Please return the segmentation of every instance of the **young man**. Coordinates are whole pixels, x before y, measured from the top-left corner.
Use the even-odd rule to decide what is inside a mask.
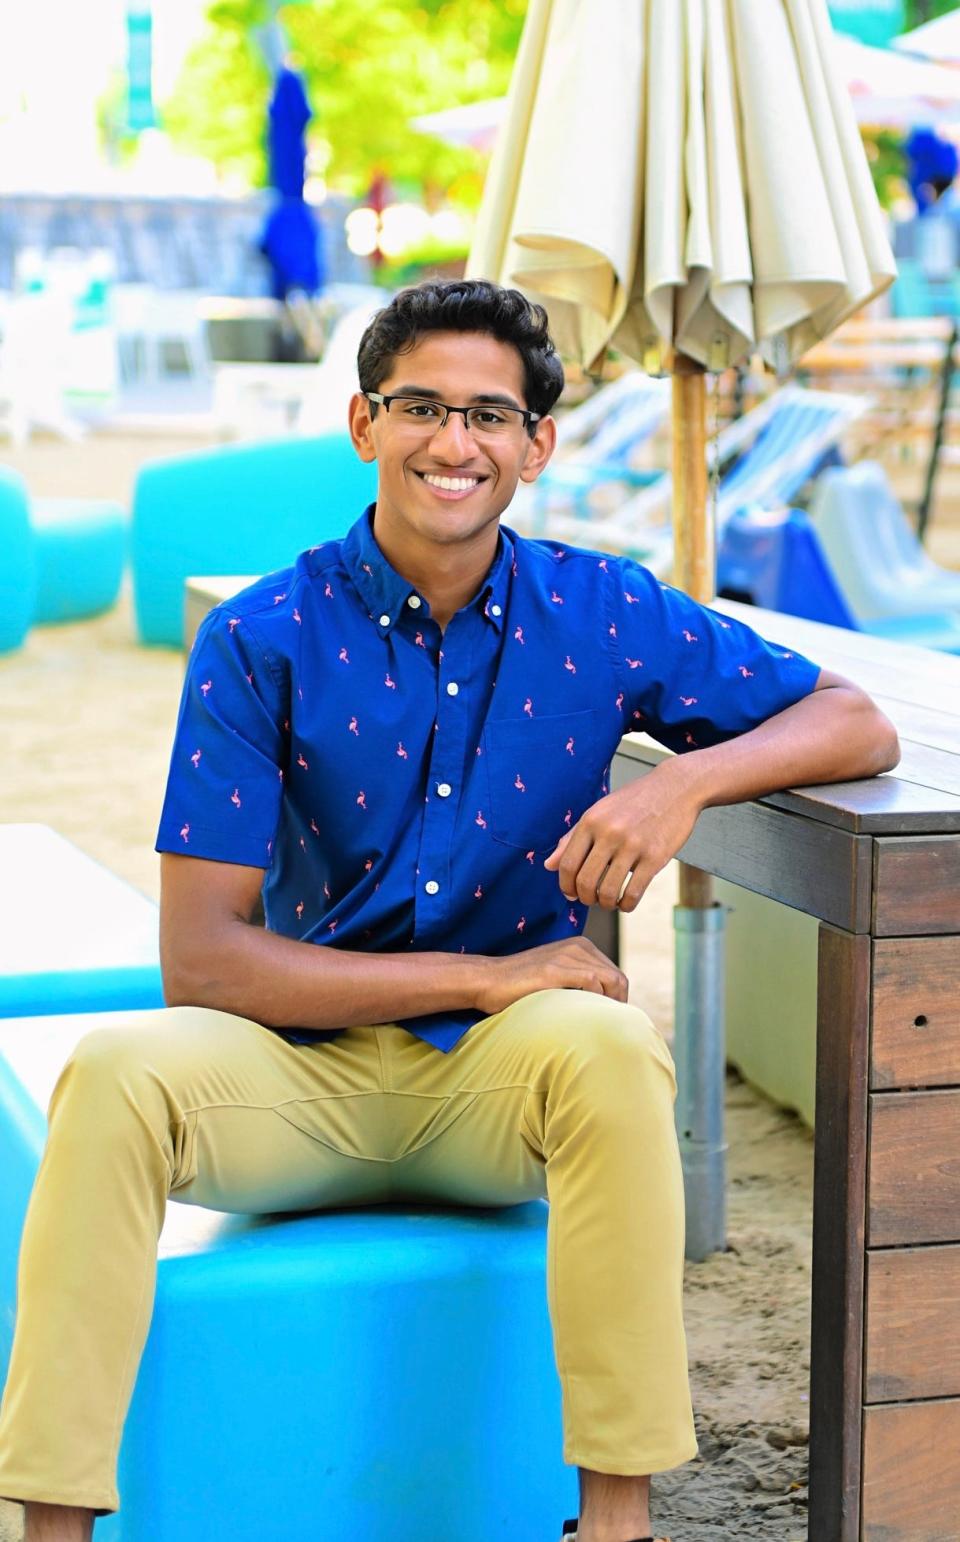
[[[376,317],[363,339],[349,425],[359,456],[378,463],[379,496],[344,538],[312,550],[207,617],[190,661],[158,845],[163,854],[162,951],[169,1013],[82,1040],[53,1096],[48,1144],[25,1229],[18,1331],[0,1427],[0,1494],[27,1501],[27,1542],[88,1537],[92,1514],[117,1508],[114,1468],[120,1429],[150,1319],[155,1251],[167,1197],[230,1210],[270,1211],[410,1198],[495,1206],[546,1195],[550,1202],[547,1284],[563,1398],[565,1460],[581,1468],[580,1542],[628,1542],[649,1537],[648,1476],[695,1454],[682,1318],[683,1205],[673,1117],[674,1069],[661,1036],[628,997],[626,977],[581,935],[589,904],[634,911],[651,877],[681,849],[702,809],[786,786],[868,776],[897,763],[896,733],[862,691],[695,604],[628,560],[521,539],[498,524],[520,480],[533,482],[551,458],[562,373],[541,312],[516,292],[459,281],[404,292]],[[639,724],[679,753],[629,789],[608,793],[608,767],[622,732]],[[262,888],[268,928],[253,924]]]

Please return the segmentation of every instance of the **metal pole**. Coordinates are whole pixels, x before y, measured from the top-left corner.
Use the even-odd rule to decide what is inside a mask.
[[[679,903],[675,910],[675,1056],[678,1076],[677,1125],[683,1166],[687,1223],[687,1257],[698,1261],[725,1245],[725,1146],[723,1142],[724,1063],[723,909],[713,903],[712,878],[682,861],[679,866]],[[708,514],[706,442],[706,380],[703,366],[677,352],[672,359],[672,431],[674,582],[698,602],[709,603],[715,596],[715,534]]]
[[[674,1050],[678,1083],[676,1117],[686,1200],[686,1258],[698,1262],[726,1245],[724,1106],[725,1069],[724,1026],[724,953],[726,909],[716,903],[706,910],[677,905],[674,910],[676,995]]]
[[[934,490],[934,486],[942,445],[955,365],[955,356],[958,339],[958,322],[954,319],[946,347],[942,373],[937,416],[922,496],[918,507],[917,530],[918,539],[923,542],[926,532]]]

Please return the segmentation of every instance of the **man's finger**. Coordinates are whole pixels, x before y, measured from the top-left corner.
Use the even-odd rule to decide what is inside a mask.
[[[567,843],[563,852],[559,866],[558,875],[560,887],[565,897],[572,900],[579,896],[578,876],[583,865],[590,853],[592,845],[591,838],[580,822],[576,825],[566,839]]]
[[[652,878],[655,870],[648,864],[637,863],[633,871],[629,874],[616,908],[623,913],[630,913],[636,909]]]

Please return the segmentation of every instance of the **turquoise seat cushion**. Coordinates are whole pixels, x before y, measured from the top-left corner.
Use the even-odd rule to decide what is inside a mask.
[[[35,622],[40,625],[89,618],[112,608],[118,598],[126,556],[127,528],[125,512],[115,503],[98,500],[57,498],[35,500],[31,516],[36,540],[38,583]]]
[[[184,621],[184,587],[187,577],[239,573],[265,573],[290,565],[302,550],[345,534],[376,493],[376,467],[359,461],[347,434],[334,433],[318,437],[229,446],[145,466],[138,476],[134,498],[131,553],[136,622],[142,642],[182,646]]]
[[[11,651],[21,645],[32,623],[36,603],[37,575],[35,544],[30,522],[29,500],[26,485],[22,477],[10,468],[0,466],[0,653]]]
[[[233,1542],[318,1538],[397,1542],[489,1542],[493,1538],[549,1539],[576,1505],[576,1470],[563,1464],[560,1396],[546,1303],[546,1202],[497,1209],[445,1209],[404,1204],[286,1216],[235,1217],[172,1202],[162,1236],[155,1312],[122,1443],[120,1466],[121,1511],[95,1527],[107,1542],[208,1542],[213,1515]],[[0,1378],[9,1357],[17,1244],[28,1192],[43,1143],[43,1109],[57,1073],[80,1034],[111,1021],[108,1016],[0,1021],[0,1339]]]

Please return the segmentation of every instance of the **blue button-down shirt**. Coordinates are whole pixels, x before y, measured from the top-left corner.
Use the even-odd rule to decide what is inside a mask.
[[[502,956],[582,932],[588,908],[566,900],[543,858],[608,789],[610,764],[623,732],[641,729],[678,752],[720,742],[750,729],[812,691],[819,668],[689,599],[631,560],[521,537],[502,526],[495,559],[478,594],[440,630],[423,596],[388,563],[375,542],[371,507],[345,536],[304,553],[292,568],[268,576],[211,612],[198,632],[185,683],[157,849],[265,868],[264,907],[269,929],[315,944],[365,952],[441,951]],[[406,1029],[448,1051],[482,1014],[451,1011],[404,1020]],[[303,1043],[343,1030],[308,1031],[291,1024],[288,1037]]]

